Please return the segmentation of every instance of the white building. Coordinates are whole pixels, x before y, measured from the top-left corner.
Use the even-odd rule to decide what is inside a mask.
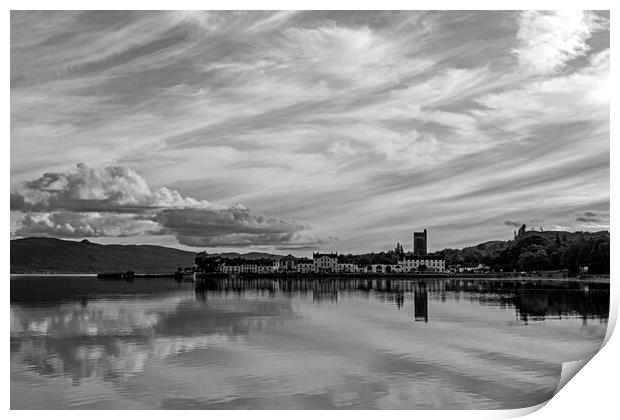
[[[297,258],[290,254],[279,260],[278,269],[285,272],[288,271],[296,271],[297,267]]]
[[[301,258],[296,260],[296,268],[297,272],[302,273],[311,273],[315,272],[314,264],[313,260],[312,260],[305,258]]]
[[[357,267],[355,264],[349,263],[338,263],[337,266],[337,271],[341,273],[356,273],[357,271]]]
[[[429,272],[446,272],[446,266],[444,257],[426,255],[427,256],[405,256],[403,260],[399,262],[402,272],[431,271]]]
[[[262,261],[257,264],[257,272],[262,274],[271,273],[275,272],[277,269],[277,263],[276,263],[272,261]]]
[[[378,273],[399,273],[403,271],[401,265],[387,264],[373,264],[368,267],[371,267],[371,270],[366,270],[367,272]]]
[[[337,253],[313,253],[313,260],[315,272],[336,272],[338,268]]]
[[[245,262],[241,265],[241,272],[244,273],[257,273],[257,263]]]
[[[270,260],[258,260],[254,261],[226,261],[220,265],[219,270],[220,272],[228,274],[247,273],[263,273],[261,274],[277,272],[277,262]]]
[[[459,264],[457,267],[457,271],[460,273],[476,273],[487,272],[489,271],[489,267],[480,263],[462,263],[464,264]]]
[[[224,273],[231,274],[240,273],[242,265],[234,262],[226,262],[220,265],[220,271]]]

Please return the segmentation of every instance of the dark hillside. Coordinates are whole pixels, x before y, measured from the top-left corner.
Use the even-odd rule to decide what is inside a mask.
[[[494,270],[512,271],[555,270],[568,270],[572,273],[577,273],[580,267],[588,267],[590,273],[599,274],[608,274],[610,257],[610,235],[608,231],[590,232],[541,231],[527,231],[519,234],[515,239],[507,241],[492,241],[461,249],[445,249],[437,253],[443,255],[446,259],[447,264],[480,263],[490,266]]]
[[[46,238],[25,238],[12,240],[10,244],[11,264],[11,273],[91,273],[125,271],[131,270],[142,273],[159,272],[171,272],[176,271],[178,267],[188,267],[194,264],[194,253],[171,248],[149,245],[102,245],[84,240],[80,242]]]

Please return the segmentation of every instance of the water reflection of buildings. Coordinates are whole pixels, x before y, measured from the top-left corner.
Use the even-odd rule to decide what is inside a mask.
[[[414,321],[429,322],[429,300],[443,303],[463,300],[503,308],[514,308],[518,319],[526,323],[531,320],[543,320],[549,317],[560,317],[579,316],[585,319],[607,319],[609,311],[609,284],[586,284],[576,281],[516,281],[445,279],[417,281],[398,280],[381,278],[373,279],[343,279],[294,279],[214,279],[197,285],[197,294],[212,293],[218,294],[243,293],[247,292],[306,296],[311,293],[313,302],[328,302],[337,303],[342,292],[367,298],[372,294],[375,299],[396,305],[399,310],[404,307],[407,301],[413,300]]]
[[[493,305],[501,307],[515,307],[516,317],[526,323],[530,320],[544,320],[550,317],[560,318],[564,317],[579,316],[586,322],[590,319],[607,320],[609,312],[609,284],[603,283],[588,283],[577,281],[559,281],[550,280],[524,281],[479,281],[451,280],[446,282],[446,291],[459,294],[471,300],[476,300],[482,305]]]
[[[322,302],[337,303],[338,301],[338,291],[321,291],[317,290],[313,292],[313,302],[317,302],[318,303]]]
[[[514,302],[517,314],[521,320],[527,323],[530,320],[543,320],[550,316],[555,316],[559,318],[577,315],[583,319],[585,324],[589,318],[607,319],[609,311],[609,295],[598,293],[591,294],[587,293],[587,297],[582,293],[559,293],[551,291],[524,291],[519,293]]]
[[[317,282],[313,286],[312,293],[313,291],[313,301],[318,303],[322,302],[337,303],[338,301],[339,285],[334,282]]]
[[[414,289],[414,317],[415,321],[421,321],[428,322],[428,293],[425,282],[419,282]]]
[[[165,281],[109,282],[77,278],[59,282],[22,280],[11,283],[11,357],[38,374],[51,377],[62,375],[71,379],[76,386],[84,378],[98,377],[113,380],[142,372],[147,361],[154,358],[162,359],[196,349],[216,348],[245,339],[249,332],[274,328],[296,319],[296,309],[290,300],[270,297],[299,296],[317,302],[337,303],[350,297],[373,300],[393,305],[400,309],[413,302],[414,308],[406,307],[408,317],[412,309],[415,322],[429,322],[429,313],[442,302],[462,301],[514,310],[518,319],[525,323],[552,317],[581,317],[585,321],[592,319],[606,320],[609,312],[609,284],[536,281],[430,280],[415,282],[381,278],[340,280],[304,279],[281,280],[267,279],[218,279],[198,286],[195,291],[196,300],[191,299],[192,289]],[[225,302],[210,297],[223,295],[260,296],[264,299],[231,299]],[[135,295],[141,296],[140,304],[136,306]]]

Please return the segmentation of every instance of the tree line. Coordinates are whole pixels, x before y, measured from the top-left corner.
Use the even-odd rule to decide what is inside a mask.
[[[461,249],[445,249],[428,255],[444,257],[447,266],[461,264],[485,264],[493,271],[502,271],[506,272],[519,271],[567,270],[571,274],[578,274],[581,267],[587,267],[590,274],[610,274],[610,238],[608,232],[548,232],[526,231],[524,224],[515,235],[515,239],[508,241],[493,241]],[[397,264],[404,259],[405,253],[401,244],[397,243],[396,248],[386,251],[357,254],[338,254],[338,263],[352,263],[361,266],[376,264]],[[196,264],[206,271],[214,270],[217,265],[227,259],[210,256],[203,252],[196,255]]]
[[[513,241],[499,241],[482,244],[460,250],[456,249],[445,249],[439,252],[446,260],[446,264],[480,263],[489,266],[492,271],[526,271],[567,270],[571,274],[578,274],[581,267],[588,267],[589,273],[596,274],[610,274],[610,240],[608,232],[600,232],[593,234],[586,232],[577,232],[573,233],[563,232],[537,232],[520,230]]]

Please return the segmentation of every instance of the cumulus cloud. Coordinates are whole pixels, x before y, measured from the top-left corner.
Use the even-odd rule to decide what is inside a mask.
[[[14,235],[19,236],[43,236],[72,238],[108,236],[121,237],[151,234],[164,234],[164,229],[157,223],[150,220],[145,220],[132,214],[122,214],[91,212],[80,213],[64,212],[38,213],[26,214],[21,222],[20,226],[15,230]]]
[[[525,11],[521,13],[517,38],[521,45],[513,51],[522,66],[529,70],[542,73],[550,73],[562,68],[569,61],[587,53],[589,48],[586,41],[591,37],[592,33],[606,29],[609,22],[593,13],[585,11]]]
[[[238,233],[263,233],[268,234],[272,233],[295,232],[301,230],[303,226],[275,218],[252,214],[250,210],[240,205],[237,205],[229,208],[211,209],[190,208],[162,210],[158,215],[158,221],[165,226],[171,228],[180,233],[190,232],[199,236],[205,236],[211,234]]]
[[[140,212],[146,209],[151,209],[175,207],[212,208],[217,207],[204,200],[183,197],[176,191],[163,187],[151,189],[144,178],[131,169],[118,166],[111,166],[101,170],[91,168],[83,163],[79,163],[75,171],[60,173],[46,173],[38,179],[30,181],[11,191],[11,210],[34,212],[61,210],[74,211],[107,211]]]
[[[276,218],[253,214],[250,210],[242,206],[238,205],[229,208],[221,209],[201,209],[197,208],[165,209],[158,213],[157,220],[164,227],[175,234],[180,243],[190,246],[241,246],[283,244],[296,243],[300,238],[298,233],[305,228],[301,225]]]
[[[313,237],[304,231],[307,227],[297,223],[253,213],[250,209],[240,204],[230,207],[213,204],[207,201],[183,196],[177,191],[165,187],[151,188],[145,179],[132,169],[118,166],[101,169],[91,168],[81,162],[74,171],[47,173],[35,180],[26,182],[11,191],[11,210],[26,213],[13,234],[19,236],[92,237],[103,236],[119,237],[141,235],[173,234],[183,245],[208,247],[227,246],[275,245],[305,246],[314,243],[322,243],[322,239]]]

